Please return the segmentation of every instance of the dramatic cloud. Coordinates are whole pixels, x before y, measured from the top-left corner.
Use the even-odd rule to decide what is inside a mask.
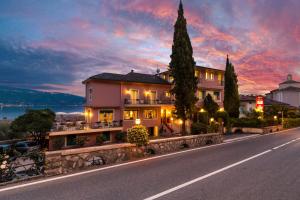
[[[154,73],[157,67],[163,70],[167,68],[170,58],[173,33],[173,25],[176,19],[179,0],[97,0],[85,1],[81,0],[67,1],[62,0],[50,1],[28,0],[29,1],[5,0],[0,3],[0,72],[0,84],[37,89],[47,91],[55,91],[66,92],[83,95],[85,90],[80,82],[92,75],[106,71],[120,73],[127,73],[132,69],[147,73]],[[263,94],[276,87],[279,82],[283,81],[288,73],[294,74],[295,79],[300,79],[300,24],[299,0],[274,0],[270,1],[260,0],[200,0],[184,1],[185,14],[197,64],[216,68],[224,69],[226,55],[229,54],[238,74],[240,89],[241,93],[250,93]]]

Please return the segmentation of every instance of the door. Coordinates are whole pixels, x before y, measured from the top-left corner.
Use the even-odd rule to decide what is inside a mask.
[[[151,91],[149,95],[149,98],[150,104],[156,104],[157,95],[156,91]]]
[[[139,97],[138,96],[138,90],[130,90],[131,104],[137,104],[138,102]]]

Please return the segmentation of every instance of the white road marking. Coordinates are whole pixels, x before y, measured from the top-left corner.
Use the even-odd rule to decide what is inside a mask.
[[[250,157],[237,162],[227,166],[215,171],[205,175],[199,177],[184,183],[177,186],[169,189],[157,194],[152,196],[145,199],[143,200],[154,200],[173,192],[174,192],[190,185],[205,179],[215,175],[232,168],[237,166],[254,159],[266,154],[272,152],[272,151],[287,145],[296,141],[300,140],[300,138],[298,138],[288,142],[263,152]]]
[[[239,140],[226,141],[222,143],[192,149],[171,153],[162,155],[143,159],[115,165],[85,171],[72,174],[59,176],[52,178],[46,178],[46,179],[33,182],[26,183],[19,185],[17,185],[0,189],[0,192],[8,191],[11,190],[18,189],[35,185],[54,181],[69,178],[78,176],[92,173],[106,170],[120,167],[134,164],[150,160],[154,160],[159,158],[168,157],[174,155],[183,154],[189,152],[205,149],[224,145],[242,141],[258,137],[264,136],[266,135],[257,135],[259,136],[251,137],[247,136],[239,138]],[[292,130],[294,129],[290,129],[288,130]]]
[[[268,150],[261,153],[255,155],[248,158],[232,164],[220,169],[210,173],[187,182],[167,190],[145,199],[143,200],[154,200],[166,195],[173,192],[188,186],[195,183],[212,176],[227,170],[234,167],[242,164],[248,161],[256,158],[271,152],[273,150]]]

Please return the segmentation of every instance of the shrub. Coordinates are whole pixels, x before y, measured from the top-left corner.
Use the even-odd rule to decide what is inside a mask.
[[[125,142],[126,138],[126,132],[119,132],[115,134],[115,138],[116,142]]]
[[[208,124],[209,120],[209,117],[207,112],[198,112],[197,115],[198,117],[197,122],[199,122],[204,124]]]
[[[212,122],[207,128],[207,132],[210,133],[218,133],[219,131],[219,124],[214,122]]]
[[[97,135],[96,138],[96,144],[100,144],[100,145],[104,143],[104,142],[108,140],[108,137],[104,134],[99,134],[101,135]]]
[[[300,118],[285,118],[283,121],[283,126],[284,128],[288,128],[299,127],[300,125]]]
[[[54,150],[59,150],[63,148],[65,144],[65,140],[64,137],[56,137],[52,139],[53,143],[53,146]]]
[[[80,147],[84,146],[85,144],[89,139],[87,136],[82,136],[84,135],[80,136],[77,136],[76,139],[76,145],[78,145]]]
[[[149,141],[149,135],[147,130],[146,127],[145,127],[141,125],[136,125],[131,128],[127,130],[127,139],[129,143],[135,144],[140,147],[141,146],[147,145]]]
[[[193,123],[191,126],[191,133],[194,135],[200,134],[204,134],[207,133],[207,125],[203,123],[197,122],[199,123]]]
[[[229,122],[229,116],[227,112],[225,111],[218,111],[217,113],[216,111],[215,118],[218,119],[222,119],[222,122],[223,120],[225,127]]]

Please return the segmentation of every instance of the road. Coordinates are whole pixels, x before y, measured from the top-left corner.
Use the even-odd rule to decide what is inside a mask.
[[[294,129],[285,132],[257,137],[208,147],[143,161],[70,177],[62,177],[58,180],[51,180],[29,186],[27,182],[17,185],[15,189],[10,186],[0,188],[0,200],[124,200],[150,200],[154,199],[169,200],[173,199],[180,200],[236,200],[295,200],[300,199],[300,129]]]

